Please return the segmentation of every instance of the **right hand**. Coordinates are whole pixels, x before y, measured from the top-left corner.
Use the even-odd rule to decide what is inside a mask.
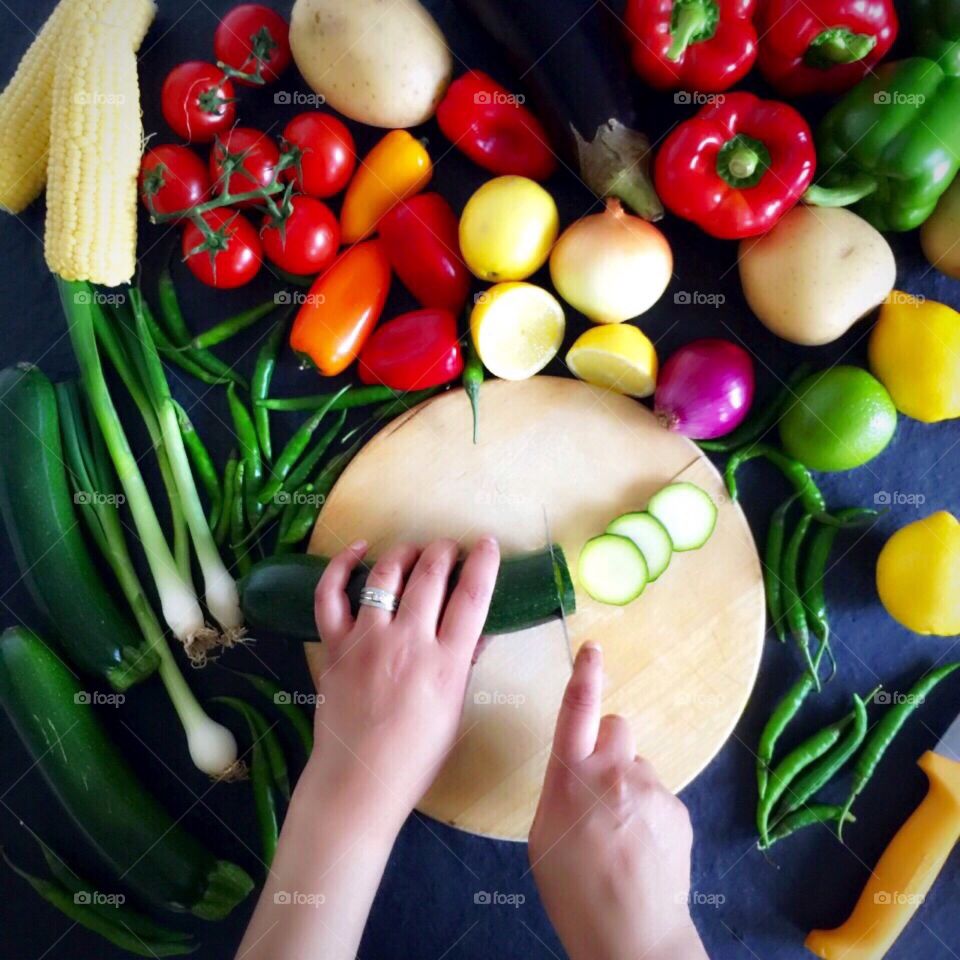
[[[529,856],[541,899],[571,960],[706,960],[707,956],[691,920],[688,906],[692,833],[686,806],[661,785],[650,763],[636,756],[632,731],[623,716],[600,716],[603,681],[602,650],[589,642],[580,648],[558,717],[553,749],[529,839]]]

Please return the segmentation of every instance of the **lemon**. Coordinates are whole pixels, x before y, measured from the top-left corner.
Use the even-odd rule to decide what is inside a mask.
[[[509,282],[496,285],[479,296],[470,316],[471,335],[478,354],[486,368],[497,377],[508,380],[521,380],[533,376],[552,360],[562,344],[565,328],[564,312],[558,300],[541,287],[526,282]]]
[[[923,301],[895,291],[883,306],[869,341],[869,360],[871,369],[888,390],[898,410],[915,419],[925,422],[935,422],[960,416],[960,315],[948,306],[932,301]]]
[[[658,361],[654,345],[639,328],[626,324],[611,324],[591,328],[578,337],[567,353],[566,363],[575,376],[591,384],[636,397],[646,397],[654,393],[658,368]]]
[[[878,592],[883,605],[895,620],[917,633],[950,636],[960,633],[960,524],[954,516],[944,510],[899,529],[885,544],[878,558],[876,576]]]
[[[493,282],[522,280],[530,276],[545,263],[559,231],[559,217],[556,205],[550,194],[535,181],[519,176],[502,176],[486,182],[468,200],[460,219],[459,238],[462,256],[469,269],[481,279]]]

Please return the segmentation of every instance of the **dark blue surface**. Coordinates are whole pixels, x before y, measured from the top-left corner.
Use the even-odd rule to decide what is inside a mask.
[[[848,831],[846,849],[825,829],[815,828],[777,847],[768,861],[753,846],[753,746],[773,703],[798,674],[793,651],[768,642],[756,691],[735,732],[717,759],[684,793],[696,830],[693,866],[694,916],[713,960],[784,960],[806,956],[801,941],[811,926],[832,926],[845,918],[882,848],[923,795],[925,782],[914,762],[937,738],[960,707],[960,677],[947,681],[895,744],[858,807],[859,822]],[[483,840],[414,816],[400,835],[361,950],[365,960],[563,956],[527,873],[526,846]],[[865,692],[881,680],[889,691],[902,691],[931,664],[958,656],[955,641],[914,636],[891,621],[875,598],[873,572],[877,551],[894,528],[940,508],[960,513],[960,423],[926,426],[902,418],[894,442],[881,457],[853,473],[822,478],[831,505],[868,504],[885,492],[926,498],[922,506],[895,504],[871,533],[843,538],[829,582],[829,598],[840,667],[838,678],[804,713],[795,737],[841,712],[853,691]],[[761,389],[769,394],[803,354],[818,362],[863,362],[868,324],[862,323],[839,343],[804,352],[776,340],[751,317],[740,292],[733,244],[720,243],[671,218],[662,225],[674,248],[677,272],[666,296],[641,321],[663,357],[695,336],[718,335],[742,341],[757,357]],[[256,843],[248,788],[242,785],[212,786],[193,770],[159,683],[151,681],[105,718],[144,779],[218,852],[257,869]],[[42,259],[43,201],[19,217],[0,220],[0,272],[5,306],[1,361],[33,360],[55,379],[74,371],[54,288]],[[0,840],[20,862],[38,864],[35,850],[20,820],[82,866],[91,860],[4,719],[0,739]],[[122,956],[41,903],[25,885],[4,869],[0,873],[0,917],[4,956],[13,960]],[[161,0],[161,12],[144,47],[141,64],[145,127],[168,141],[156,105],[165,71],[182,59],[209,58],[216,15],[233,5],[226,0]],[[960,950],[960,858],[953,856],[915,919],[889,956],[895,960],[956,958]],[[0,39],[4,80],[53,5],[52,0],[9,0],[0,6]],[[900,288],[960,306],[960,286],[926,266],[914,235],[895,238]],[[223,395],[184,380],[175,389],[220,459],[232,443]],[[456,154],[431,124],[424,130],[438,159],[435,186],[459,208],[485,175]],[[309,689],[300,651],[263,645],[229,655],[228,666],[274,672],[288,688]],[[512,82],[494,50],[447,4],[437,10],[459,58]],[[243,92],[240,121],[276,132],[298,108],[273,104],[275,90],[307,91],[289,74],[273,89]],[[771,506],[784,495],[783,481],[760,465],[745,470],[743,494],[753,529],[762,538]],[[255,301],[252,291],[213,296],[183,276],[189,316],[198,329]],[[203,958],[231,958],[253,901],[218,926],[184,921],[203,934]],[[657,137],[691,108],[636,88],[647,129]],[[8,550],[3,550],[3,625],[33,616]],[[558,175],[552,185],[565,223],[589,210],[592,201],[570,176]],[[141,222],[141,244],[148,281],[174,235]],[[307,392],[318,385],[312,373],[298,373],[289,353],[277,378],[277,393]],[[227,672],[215,667],[188,678],[204,694],[243,690]],[[474,904],[476,891],[524,894],[520,907]],[[673,295],[683,291],[724,295],[720,307],[677,305]],[[250,356],[265,328],[245,334],[228,354]],[[354,126],[361,150],[370,146],[377,134]],[[277,285],[265,274],[256,284],[265,296]],[[400,291],[390,303],[395,312],[411,305]],[[568,342],[584,323],[575,319]]]

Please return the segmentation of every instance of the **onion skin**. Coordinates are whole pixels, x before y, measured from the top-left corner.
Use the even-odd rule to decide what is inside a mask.
[[[753,360],[743,348],[729,341],[716,338],[706,338],[691,342],[677,350],[665,363],[659,375],[655,396],[655,414],[663,426],[691,439],[704,440],[723,436],[735,429],[747,416],[753,401],[755,380]]]

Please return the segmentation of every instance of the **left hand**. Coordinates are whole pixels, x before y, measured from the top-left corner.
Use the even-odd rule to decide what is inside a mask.
[[[363,558],[367,545],[358,542],[331,560],[317,588],[314,608],[324,656],[314,678],[319,696],[315,724],[315,747],[309,763],[311,779],[344,792],[344,803],[397,829],[430,786],[456,739],[471,662],[487,613],[499,565],[499,548],[494,538],[483,537],[465,560],[457,585],[447,601],[449,579],[457,558],[457,542],[439,539],[422,550],[410,543],[392,547],[374,564],[366,585],[383,589],[401,598],[396,614],[363,605],[354,619],[345,590],[351,572]]]

